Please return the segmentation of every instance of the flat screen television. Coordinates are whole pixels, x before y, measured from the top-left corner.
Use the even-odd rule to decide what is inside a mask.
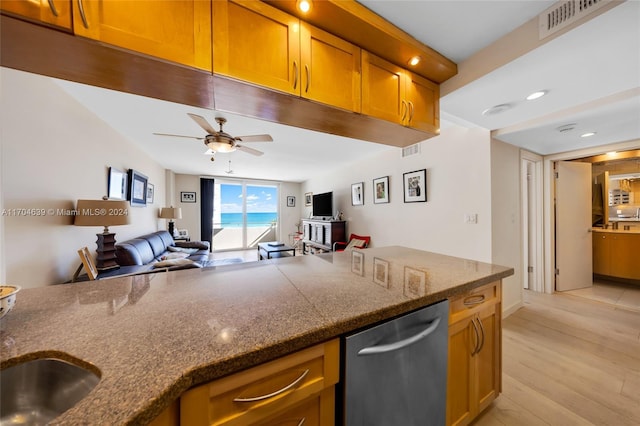
[[[333,217],[333,196],[332,192],[325,192],[327,193],[314,194],[312,202],[312,215],[315,217]]]

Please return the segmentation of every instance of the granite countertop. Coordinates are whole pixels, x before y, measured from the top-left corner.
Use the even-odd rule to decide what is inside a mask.
[[[318,255],[300,256],[205,269],[192,269],[22,290],[18,294],[16,306],[0,322],[0,369],[31,359],[56,356],[100,371],[101,380],[88,396],[51,423],[56,425],[101,424],[144,424],[156,417],[188,388],[259,364],[469,290],[475,287],[512,275],[514,271],[510,268],[400,247],[387,247]]]
[[[632,226],[629,230],[624,230],[624,225],[620,224],[618,229],[614,229],[610,228],[606,229],[602,228],[592,228],[592,232],[611,233],[635,234],[640,234],[640,227],[636,227]]]
[[[634,217],[611,217],[607,220],[609,220],[609,222],[636,222],[640,223],[640,218]]]

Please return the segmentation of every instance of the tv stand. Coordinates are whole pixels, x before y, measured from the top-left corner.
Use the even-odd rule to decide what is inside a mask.
[[[338,241],[342,242],[346,241],[345,235],[346,221],[335,221],[330,218],[302,219],[303,233],[303,240],[302,242],[303,254],[307,254],[309,248],[319,249],[323,251],[333,251],[333,244]]]

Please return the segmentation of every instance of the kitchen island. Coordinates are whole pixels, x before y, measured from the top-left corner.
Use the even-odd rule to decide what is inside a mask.
[[[92,392],[71,409],[54,420],[51,424],[146,424],[160,414],[190,388],[230,375],[445,299],[454,297],[514,274],[511,268],[400,247],[385,247],[312,256],[300,256],[213,268],[185,270],[23,290],[19,292],[16,307],[0,321],[0,369],[32,359],[50,356],[64,359],[98,370],[102,379]]]

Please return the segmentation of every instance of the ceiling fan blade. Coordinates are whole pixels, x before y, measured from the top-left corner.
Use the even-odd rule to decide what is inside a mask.
[[[153,135],[167,136],[172,137],[177,137],[195,139],[200,140],[204,140],[204,138],[202,137],[198,137],[182,135],[169,134],[161,133],[153,133]]]
[[[243,142],[272,142],[273,140],[271,136],[267,134],[264,134],[260,135],[253,135],[241,136],[235,137],[235,139]]]
[[[262,156],[264,153],[261,151],[255,149],[240,145],[236,144],[235,147],[237,149],[247,153],[250,154],[257,156]]]
[[[213,128],[206,119],[201,116],[195,114],[189,113],[187,113],[193,120],[209,134],[215,134],[218,132],[217,131],[213,129]]]

